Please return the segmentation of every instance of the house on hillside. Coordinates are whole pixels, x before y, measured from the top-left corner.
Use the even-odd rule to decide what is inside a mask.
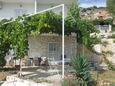
[[[32,58],[36,60],[39,58],[37,57],[47,57],[50,61],[59,62],[59,64],[62,60],[62,36],[57,34],[42,34],[39,36],[35,36],[37,37],[30,36],[28,40],[29,40],[29,49],[28,54],[29,58]],[[76,56],[77,48],[76,49],[77,44],[76,39],[76,35],[74,34],[69,35],[71,36],[65,36],[65,61],[70,61],[71,58]]]
[[[110,14],[105,10],[104,9],[102,10],[97,11],[94,15],[94,22],[96,23],[96,27],[100,32],[100,34],[99,34],[102,38],[107,37],[111,35],[110,33],[112,30],[112,25],[111,26],[110,21],[112,23],[112,18]]]
[[[97,16],[94,15],[100,12],[102,12],[106,10],[106,7],[94,7],[96,6],[87,8],[80,7],[80,12],[81,16],[83,19],[87,19],[92,20],[96,18]]]
[[[101,10],[103,11],[98,11],[98,12],[94,14],[94,18],[97,19],[105,19],[112,18],[109,13],[105,10]]]
[[[113,25],[112,27],[113,23],[113,19],[109,13],[105,10],[106,11],[102,10],[104,11],[98,11],[98,12],[94,14],[95,19],[94,22],[96,19],[97,25],[96,23],[96,27],[100,32],[98,35],[100,36],[101,40],[102,43],[98,45],[100,46],[97,47],[97,51],[100,50],[101,52],[99,53],[103,53],[104,52],[109,54],[105,57],[108,59],[108,60],[115,64],[115,51],[114,53],[115,49],[114,35],[114,31],[112,31]]]
[[[110,21],[112,23],[112,18],[108,12],[103,10],[104,11],[98,11],[98,12],[94,14],[94,22],[96,23],[96,27],[100,32],[100,34],[99,34],[102,38],[106,37],[106,38],[111,35],[110,33],[112,30],[112,25],[111,26]]]
[[[96,7],[92,7],[88,8],[80,8],[81,17],[84,19],[88,19],[93,21],[95,26],[96,26],[96,28],[101,32],[97,35],[101,38],[102,44],[98,44],[94,46],[95,51],[99,53],[105,52],[109,52],[110,53],[114,55],[107,55],[107,59],[113,63],[115,63],[115,42],[114,38],[115,38],[114,34],[115,34],[113,31],[113,27],[114,21],[111,15],[111,14],[108,13],[106,9],[106,7],[102,7],[96,8],[98,7],[94,8]],[[103,59],[102,56],[101,59]],[[103,66],[105,66],[104,64]]]

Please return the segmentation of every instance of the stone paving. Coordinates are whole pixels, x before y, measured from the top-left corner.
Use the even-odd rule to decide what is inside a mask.
[[[52,83],[52,86],[61,86],[61,84],[62,76],[60,75],[61,71],[57,70],[50,70],[46,71],[42,70],[39,69],[39,70],[32,72],[22,72],[23,76],[23,79],[30,79],[37,82],[38,81],[39,83],[39,79],[42,83],[42,81],[45,82],[43,81],[50,83]]]

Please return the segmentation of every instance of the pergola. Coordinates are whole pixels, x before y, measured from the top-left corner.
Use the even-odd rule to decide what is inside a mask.
[[[35,8],[34,13],[27,16],[25,17],[30,17],[36,15],[36,14],[40,14],[48,11],[53,10],[57,8],[60,8],[61,6],[62,16],[62,78],[64,78],[64,62],[65,64],[64,59],[64,33],[65,35],[64,30],[64,22],[65,24],[64,20],[65,16],[64,10],[65,12],[64,5],[65,4],[61,4],[47,9],[37,12],[37,4],[36,0],[35,1]],[[3,25],[10,23],[14,21],[15,21],[15,19],[9,22],[4,23]]]
[[[28,17],[38,14],[52,10],[57,8],[61,7],[62,15],[62,78],[64,78],[64,22],[65,24],[64,20],[65,16],[64,10],[65,12],[64,5],[65,4],[61,4],[47,9],[37,12],[37,1],[35,0],[35,13],[28,16]]]

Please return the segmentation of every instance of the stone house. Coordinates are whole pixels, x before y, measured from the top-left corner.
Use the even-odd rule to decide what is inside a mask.
[[[69,7],[72,3],[74,0],[43,0],[12,0],[1,0],[0,3],[0,19],[6,19],[15,18],[24,14],[31,14],[47,9],[61,4],[65,4],[65,15],[66,17],[67,13]],[[41,35],[34,37],[35,36],[31,36],[28,38],[29,44],[29,48],[28,55],[26,59],[28,60],[27,62],[31,62],[32,59],[38,60],[38,57],[47,57],[49,60],[49,58],[54,61],[55,60],[59,62],[61,61],[62,57],[62,36],[61,36],[54,34],[41,34]],[[76,41],[76,37],[75,35],[71,35],[69,36],[65,36],[65,56],[66,60],[70,60],[70,58],[76,56],[76,45],[77,45]],[[13,53],[12,50],[10,54],[6,56],[6,59],[9,65],[9,61],[14,57],[12,54]],[[62,12],[61,11],[61,7],[56,9],[52,11],[54,11],[58,13]],[[18,63],[16,64],[19,64],[19,61],[17,61]],[[29,63],[25,63],[27,64]]]
[[[28,39],[29,43],[29,47],[28,56],[24,59],[26,59],[26,65],[32,65],[28,63],[31,63],[33,60],[38,61],[38,58],[41,57],[45,57],[52,61],[56,63],[60,63],[62,59],[62,36],[55,34],[40,34],[42,35],[34,36],[30,36]],[[61,4],[65,4],[65,16],[67,15],[68,9],[68,8],[70,5],[74,0],[1,0],[0,3],[0,17],[1,19],[6,18],[6,19],[15,18],[24,14],[30,14],[38,12],[54,6]],[[70,61],[71,57],[75,57],[77,54],[77,53],[82,51],[82,49],[79,50],[78,47],[80,47],[77,43],[76,39],[76,35],[72,33],[70,36],[65,36],[65,60],[66,62]],[[86,49],[84,49],[84,52],[88,54],[88,58],[89,57],[93,56],[93,53]],[[13,56],[11,52],[10,55],[5,56],[8,63],[10,59],[14,57]],[[61,10],[62,9],[58,8],[60,9],[52,10],[58,13],[62,11]],[[19,61],[16,62],[19,63]],[[97,61],[96,59],[95,61]]]
[[[33,58],[34,60],[38,60],[38,57],[44,57],[48,58],[48,60],[52,61],[56,63],[56,62],[59,63],[62,61],[62,36],[57,34],[43,34],[39,35],[34,37],[35,36],[31,36],[28,38],[29,42],[29,47],[28,56],[29,58]],[[73,34],[69,36],[65,36],[65,59],[66,63],[68,60],[69,62],[71,58],[76,56],[76,51],[77,51],[76,47],[77,45],[76,40],[76,36],[77,35]]]
[[[62,36],[57,34],[50,34],[48,33],[46,34],[47,33],[35,36],[29,36],[28,38],[28,42],[29,46],[28,55],[22,60],[22,64],[25,66],[38,66],[38,62],[39,58],[43,58],[46,57],[50,63],[55,64],[61,64],[62,62]],[[64,54],[65,61],[66,63],[70,62],[71,58],[76,56],[77,54],[77,45],[76,36],[73,32],[71,35],[67,36],[66,35],[64,39],[65,43],[64,45],[65,49],[64,48],[65,52],[64,51],[65,55]],[[7,61],[8,63],[6,64],[11,66],[15,65],[19,65],[19,60],[14,61],[16,60],[13,61],[15,62],[13,62],[9,60],[13,60],[14,57],[10,52],[10,55],[7,55],[6,57],[8,61]]]

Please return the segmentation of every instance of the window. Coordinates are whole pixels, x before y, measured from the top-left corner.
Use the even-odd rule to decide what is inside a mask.
[[[107,38],[107,36],[105,35],[101,35],[101,38]]]
[[[96,25],[96,27],[99,31],[100,29],[100,32],[104,33],[102,32],[107,33],[109,29],[109,25]]]
[[[22,16],[22,15],[27,13],[28,12],[24,9],[20,8],[21,9],[15,9],[15,16],[17,17],[18,16]]]
[[[109,25],[101,25],[101,30],[104,30],[102,31],[107,32],[109,28]]]
[[[54,52],[58,51],[58,43],[49,43],[49,52]]]

